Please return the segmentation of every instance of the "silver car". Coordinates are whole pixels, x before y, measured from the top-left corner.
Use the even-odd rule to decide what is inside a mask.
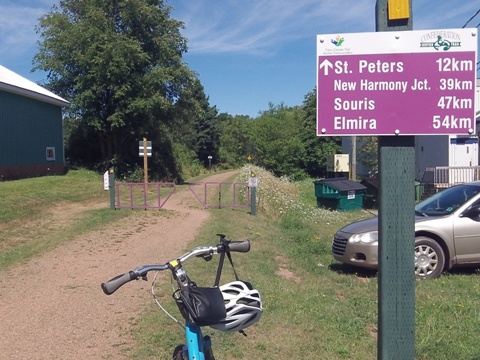
[[[444,271],[456,266],[469,266],[480,265],[480,181],[457,185],[439,192],[415,206],[415,271],[417,278],[436,278]],[[378,217],[368,219],[350,224],[339,230],[334,236],[332,250],[334,258],[343,263],[369,269],[378,269],[378,242],[382,240],[378,238]]]

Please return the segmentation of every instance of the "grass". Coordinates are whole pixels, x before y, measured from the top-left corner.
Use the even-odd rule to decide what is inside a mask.
[[[223,232],[235,240],[250,238],[253,249],[247,254],[234,254],[233,260],[240,278],[251,281],[261,292],[264,305],[264,313],[260,322],[246,331],[247,337],[234,333],[223,333],[206,327],[204,332],[212,337],[215,354],[218,359],[284,359],[371,360],[377,357],[377,274],[343,266],[333,261],[330,251],[331,239],[335,231],[347,223],[371,215],[360,211],[344,213],[328,211],[316,208],[312,182],[291,183],[285,179],[278,179],[262,169],[254,168],[259,179],[257,216],[251,216],[247,210],[210,209],[211,217],[191,246],[213,244],[217,241],[215,234]],[[0,215],[1,244],[0,253],[0,266],[10,265],[74,238],[76,233],[88,231],[103,224],[120,220],[117,216],[135,213],[130,211],[113,212],[108,210],[108,194],[103,192],[101,176],[83,170],[69,173],[66,177],[50,177],[0,183],[1,210]],[[479,360],[478,327],[480,320],[480,273],[474,269],[463,269],[445,274],[434,280],[416,282],[416,360],[446,359]],[[131,330],[136,339],[136,346],[127,352],[134,359],[168,359],[177,344],[184,341],[181,328],[167,317],[153,303],[140,318],[131,320]],[[213,284],[216,272],[216,260],[205,262],[198,259],[186,264],[187,271],[195,281],[204,286]],[[29,225],[39,221],[51,228],[49,235],[38,229],[37,243],[23,233],[21,245],[17,242],[18,232],[14,235],[18,224]],[[158,288],[159,300],[174,315],[179,315],[176,306],[171,300],[171,284],[166,276]],[[65,217],[62,228],[55,228],[55,222],[47,218],[52,215],[60,216],[57,209],[76,207],[76,219]],[[221,283],[233,280],[232,270],[226,264]],[[243,169],[238,179],[244,181],[250,169]],[[92,204],[103,205],[92,209]]]
[[[25,220],[31,221],[43,218],[50,209],[62,203],[79,203],[96,199],[102,199],[108,205],[108,196],[103,189],[103,181],[101,176],[92,172],[84,170],[69,171],[65,176],[49,176],[4,182],[0,183],[0,197],[2,202],[0,208],[0,216],[3,226],[10,226],[18,224]]]
[[[248,336],[244,337],[237,333],[222,333],[205,327],[205,332],[212,337],[216,358],[221,359],[340,359],[371,360],[377,357],[377,273],[342,266],[332,260],[330,252],[331,238],[337,229],[350,221],[371,216],[363,212],[339,213],[316,209],[312,181],[292,184],[283,179],[277,179],[260,169],[254,169],[260,181],[257,217],[240,210],[210,210],[212,215],[193,245],[214,244],[213,233],[224,232],[234,239],[249,238],[253,244],[249,254],[234,254],[236,269],[242,279],[249,280],[261,291],[265,311],[260,322],[246,331]],[[477,332],[479,322],[480,294],[479,275],[474,271],[445,274],[437,280],[416,282],[416,359],[480,359]],[[138,346],[131,354],[132,358],[143,359],[168,358],[174,345],[184,341],[182,330],[153,305],[139,320],[134,332],[140,334]],[[187,270],[192,277],[203,285],[213,284],[216,267],[214,261],[207,263],[199,261],[187,264]],[[164,305],[171,305],[170,310],[177,315],[175,305],[171,304],[169,283],[158,291],[164,291],[162,298]],[[221,282],[233,280],[232,274],[227,272]],[[247,168],[240,177],[249,175]]]
[[[49,176],[4,182],[0,183],[0,269],[5,269],[18,262],[23,261],[53,249],[63,243],[70,240],[83,233],[97,229],[130,214],[126,212],[116,212],[109,210],[109,192],[103,190],[103,180],[101,175],[85,170],[74,170],[63,176]]]

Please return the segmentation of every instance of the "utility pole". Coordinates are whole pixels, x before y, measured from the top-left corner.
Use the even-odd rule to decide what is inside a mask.
[[[415,239],[414,206],[415,155],[414,142],[414,136],[379,136],[378,145],[380,187],[379,218],[379,255],[378,314],[378,328],[377,359],[415,360],[415,268],[413,252]],[[376,7],[376,31],[397,31],[412,30],[412,0],[377,0]]]

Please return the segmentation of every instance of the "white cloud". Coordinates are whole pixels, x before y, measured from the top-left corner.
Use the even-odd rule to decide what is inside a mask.
[[[22,2],[12,2],[1,5],[0,18],[0,51],[2,58],[20,56],[29,53],[35,48],[38,36],[35,32],[35,27],[38,23],[38,19],[49,10],[53,2],[51,1],[39,1],[35,2],[22,4]]]
[[[183,34],[189,39],[189,53],[248,53],[263,54],[271,52],[277,47],[289,42],[323,33],[349,33],[375,31],[375,10],[376,0],[350,0],[338,1],[304,0],[300,1],[284,0],[224,0],[220,1],[208,0],[170,0],[169,4],[176,8],[171,15],[185,22],[186,29]],[[418,0],[413,3],[413,21],[414,29],[459,28],[478,10],[478,4],[470,0],[450,0],[446,1],[430,0]],[[479,21],[468,24],[475,27]]]
[[[317,32],[329,30],[336,32],[343,28],[351,29],[356,26],[361,28],[364,32],[370,18],[373,30],[375,0],[357,0],[343,1],[341,5],[330,1],[306,0],[295,2],[288,0],[246,0],[242,1],[228,0],[217,2],[202,0],[193,2],[177,0],[170,3],[176,9],[171,15],[185,22],[186,28],[184,34],[189,40],[189,52],[196,53],[231,52],[256,53],[267,53],[277,46],[298,39],[316,36]]]
[[[418,4],[414,7],[414,11],[418,12],[422,16],[417,16],[414,12],[414,29],[431,29],[454,28],[460,28],[467,22],[470,17],[474,15],[479,8],[479,4],[468,0],[445,1],[432,3],[432,1],[424,1],[426,0],[417,2]],[[479,15],[466,27],[475,27],[480,21],[480,15]]]
[[[175,7],[172,16],[185,22],[186,27],[184,34],[189,43],[189,52],[193,54],[235,53],[264,55],[272,53],[286,44],[310,38],[322,33],[342,33],[374,31],[375,25],[375,8],[376,0],[346,0],[340,1],[304,0],[298,1],[282,0],[169,0],[165,4]],[[47,13],[58,0],[2,0],[0,7],[0,52],[2,60],[34,54],[38,37],[34,30],[39,17]],[[448,27],[461,27],[479,7],[470,0],[418,0],[413,3],[414,9],[414,29],[426,29]],[[469,26],[475,26],[479,22],[475,19]]]

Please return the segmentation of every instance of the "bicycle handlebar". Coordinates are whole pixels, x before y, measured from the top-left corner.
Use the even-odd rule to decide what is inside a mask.
[[[221,243],[215,246],[203,246],[195,248],[176,259],[163,264],[151,265],[146,265],[138,267],[124,274],[119,275],[101,284],[103,292],[107,295],[111,295],[122,286],[130,281],[142,278],[146,279],[147,273],[151,271],[161,271],[173,268],[169,265],[175,262],[180,265],[187,261],[193,257],[204,257],[225,252],[248,252],[250,249],[250,240],[240,241],[228,241],[221,237]]]
[[[250,250],[250,241],[248,240],[244,241],[232,241],[228,243],[228,247],[229,251],[246,253],[247,252]]]
[[[129,272],[115,277],[105,283],[102,283],[101,286],[103,291],[106,295],[110,295],[112,294],[119,288],[123,285],[130,281],[138,279],[138,275],[134,272],[133,271],[129,271]]]

